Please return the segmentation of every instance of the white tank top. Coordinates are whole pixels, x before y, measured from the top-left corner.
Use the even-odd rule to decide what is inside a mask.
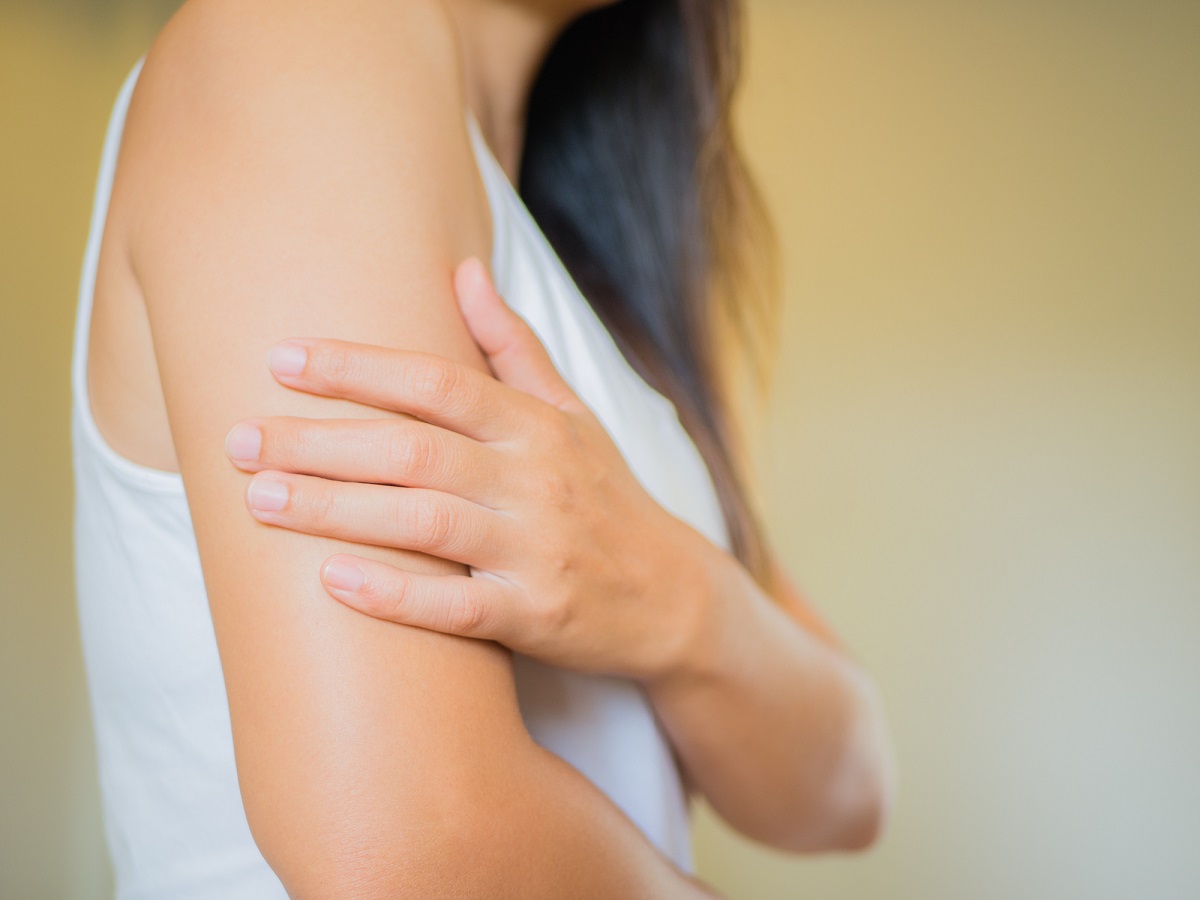
[[[105,444],[91,415],[86,381],[89,326],[100,246],[126,110],[142,64],[137,62],[119,93],[107,130],[81,281],[72,368],[76,571],[79,615],[97,746],[106,835],[121,900],[170,897],[185,900],[258,900],[286,897],[283,887],[258,851],[248,828],[238,787],[226,694],[182,477],[133,463]],[[647,491],[667,509],[727,550],[728,537],[710,475],[669,400],[655,391],[631,368],[576,286],[492,154],[469,110],[465,113],[474,153],[487,193],[495,230],[491,268],[500,293],[536,330],[562,374],[603,423]],[[687,801],[671,747],[641,688],[630,680],[575,674],[516,655],[513,660],[521,713],[533,739],[579,769],[636,823],[651,841],[683,869],[692,870]]]

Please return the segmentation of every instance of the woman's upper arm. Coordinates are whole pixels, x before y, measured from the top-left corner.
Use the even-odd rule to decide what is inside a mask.
[[[327,596],[318,579],[320,563],[344,544],[260,525],[245,510],[245,478],[226,459],[222,440],[238,418],[257,415],[355,416],[379,413],[286,390],[273,380],[265,364],[271,346],[288,337],[324,336],[423,349],[486,368],[456,310],[451,279],[454,263],[471,253],[488,259],[487,208],[467,136],[454,40],[432,3],[314,3],[192,0],[168,27],[148,55],[127,123],[120,178],[128,178],[130,258],[145,298],[173,436],[193,518],[229,698],[240,783],[251,827],[262,851],[288,884],[312,884],[327,868],[377,851],[379,835],[387,835],[400,861],[407,846],[419,848],[463,798],[483,790],[508,750],[522,754],[529,739],[520,722],[507,652],[494,645],[391,624],[353,612]],[[462,571],[459,565],[399,551],[370,550],[383,558],[428,571]]]

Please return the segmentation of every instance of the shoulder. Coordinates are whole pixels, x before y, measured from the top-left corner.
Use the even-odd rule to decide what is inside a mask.
[[[386,103],[402,113],[463,108],[461,53],[453,23],[441,0],[340,0],[333,2],[274,0],[188,0],[162,30],[148,52],[138,89],[143,104],[157,103],[182,113],[218,112],[232,116],[275,112],[275,118],[306,117],[333,108],[361,109],[364,105]]]
[[[217,180],[231,189],[294,195],[298,182],[332,191],[359,188],[373,180],[404,179],[414,210],[457,209],[456,230],[476,228],[466,241],[486,235],[486,195],[479,180],[466,125],[461,53],[455,28],[441,0],[338,0],[187,0],[149,49],[129,110],[122,156],[150,222],[141,222],[142,232],[165,224],[153,216],[195,210],[196,191],[208,195]],[[133,243],[139,227],[133,216]]]
[[[281,76],[319,75],[321,80],[380,84],[375,76],[441,76],[440,82],[420,82],[424,91],[459,87],[460,55],[452,19],[441,0],[238,0],[187,0],[162,30],[147,55],[146,73],[152,78],[178,74],[201,90],[207,85],[218,91],[259,79],[278,82]]]
[[[490,257],[490,215],[467,124],[457,34],[439,0],[188,0],[148,52],[130,107],[119,163],[125,243],[154,339],[178,457],[186,478],[188,445],[243,416],[286,405],[296,413],[317,409],[262,380],[261,362],[274,341],[308,334],[428,349],[486,369],[458,314],[450,278],[456,264],[468,256]],[[223,366],[195,398],[185,382],[220,359]]]

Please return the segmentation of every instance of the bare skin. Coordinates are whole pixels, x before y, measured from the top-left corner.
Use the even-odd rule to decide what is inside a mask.
[[[780,594],[769,601],[739,562],[658,505],[640,485],[597,419],[560,376],[535,334],[498,296],[482,263],[473,258],[460,265],[455,280],[460,310],[496,379],[436,356],[339,341],[309,339],[284,342],[271,353],[272,374],[286,387],[414,416],[417,421],[257,418],[240,422],[228,434],[225,448],[235,466],[254,474],[244,495],[251,514],[265,524],[367,544],[410,549],[466,563],[472,576],[423,575],[351,554],[335,554],[321,568],[330,595],[369,616],[494,642],[556,666],[640,679],[677,745],[693,782],[727,820],[748,835],[787,851],[855,849],[871,845],[881,829],[893,774],[882,713],[874,684],[779,570]]]
[[[457,260],[490,257],[489,219],[460,110],[468,104],[513,180],[526,81],[498,73],[531,73],[553,34],[586,4],[534,5],[516,16],[507,3],[357,0],[337,5],[275,0],[191,0],[155,42],[131,105],[101,257],[90,346],[89,385],[96,422],[117,451],[144,466],[183,473],[226,678],[243,799],[258,846],[294,896],[707,896],[705,888],[673,867],[592,784],[528,739],[517,709],[508,654],[493,641],[392,624],[331,601],[316,573],[340,553],[413,574],[465,577],[464,563],[396,546],[368,548],[336,538],[264,526],[244,513],[245,476],[230,466],[222,448],[231,424],[250,417],[411,420],[409,415],[282,388],[262,365],[272,345],[306,333],[424,350],[488,376],[489,364],[458,310],[453,279]],[[660,660],[651,695],[697,784],[736,826],[785,847],[863,847],[877,834],[886,804],[885,751],[873,689],[859,669],[796,623],[818,621],[794,593],[783,599],[797,614],[791,619],[753,589],[735,567],[718,564],[698,592],[705,612],[683,665]],[[516,57],[505,66],[478,52],[484,27],[511,27]],[[708,722],[741,704],[748,737],[734,754]],[[795,818],[805,802],[825,803],[822,823]],[[395,146],[411,148],[397,166]],[[807,740],[815,755],[796,756]],[[822,796],[822,779],[839,786]]]

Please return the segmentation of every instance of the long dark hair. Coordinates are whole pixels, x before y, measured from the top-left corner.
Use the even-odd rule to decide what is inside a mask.
[[[731,405],[731,358],[761,362],[771,354],[770,327],[776,308],[774,236],[760,196],[743,163],[732,128],[731,108],[740,69],[742,11],[738,0],[623,0],[584,14],[564,31],[546,58],[531,92],[519,188],[525,203],[629,362],[651,385],[671,399],[706,462],[720,498],[734,553],[764,586],[770,579],[764,535],[746,483],[743,452]]]

